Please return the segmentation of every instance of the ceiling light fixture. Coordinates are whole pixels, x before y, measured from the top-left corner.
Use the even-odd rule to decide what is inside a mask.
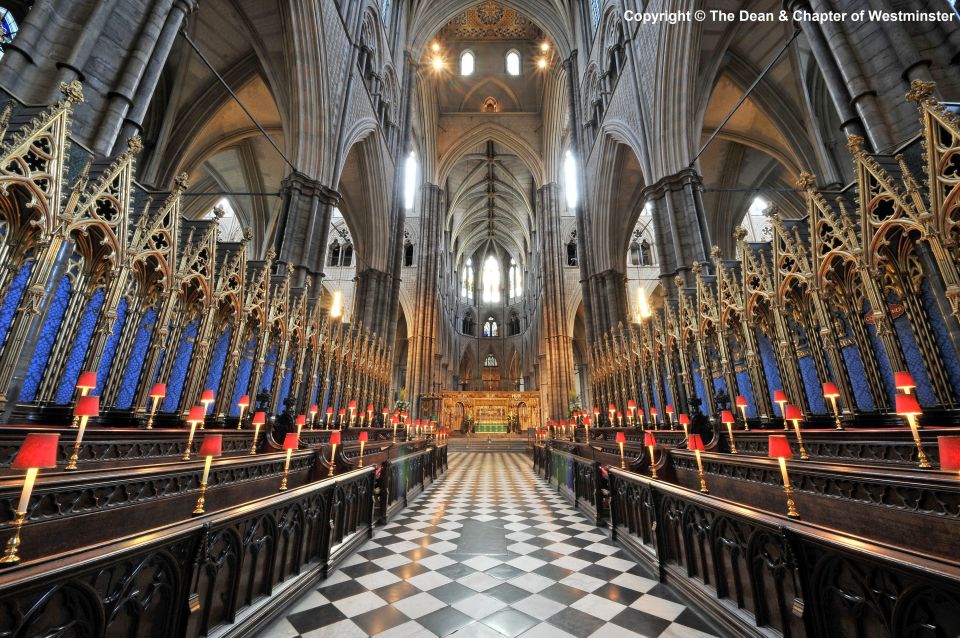
[[[547,42],[542,42],[540,46],[540,50],[543,52],[547,52],[550,48],[550,44]]]
[[[432,51],[435,53],[439,53],[440,49],[440,47],[439,43],[435,42],[434,42],[431,47]]]
[[[432,63],[435,71],[441,71],[444,67],[444,63],[443,59],[439,56],[435,56]]]
[[[542,69],[546,69],[548,64],[546,58],[539,58],[537,62],[537,64],[538,68]]]

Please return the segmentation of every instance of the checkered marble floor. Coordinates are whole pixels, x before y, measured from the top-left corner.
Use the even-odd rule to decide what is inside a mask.
[[[637,565],[533,472],[529,457],[512,453],[451,453],[448,473],[395,518],[315,590],[306,595],[261,635],[267,638],[348,638],[374,636],[389,638],[427,638],[432,636],[538,638],[601,637],[695,638],[709,636],[713,628]]]

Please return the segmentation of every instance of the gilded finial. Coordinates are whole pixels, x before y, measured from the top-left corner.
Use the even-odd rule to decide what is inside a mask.
[[[815,179],[814,175],[807,171],[801,171],[796,181],[797,186],[802,189],[809,189],[814,187],[815,183]]]
[[[267,260],[272,262],[276,257],[276,252],[274,248],[270,247],[267,252],[266,254],[266,258]]]
[[[247,242],[251,241],[253,237],[253,231],[248,227],[244,227],[243,230],[243,239],[246,243]]]
[[[176,190],[186,190],[189,186],[189,178],[186,172],[182,172],[176,176],[174,183]]]
[[[905,96],[907,100],[913,102],[919,107],[925,103],[933,99],[936,87],[935,83],[931,81],[925,81],[916,79],[911,83],[911,87]]]
[[[691,271],[696,275],[699,275],[702,271],[702,264],[699,262],[694,262],[691,267]]]
[[[14,101],[10,100],[4,106],[2,112],[0,115],[0,140],[5,136],[14,105]]]
[[[682,276],[679,275],[675,276],[674,281],[675,285],[679,288],[683,286],[684,285],[684,281]]]
[[[214,218],[218,221],[224,217],[225,213],[225,209],[218,204],[214,207],[213,211]]]
[[[746,229],[741,226],[739,226],[734,230],[733,235],[734,239],[739,242],[743,240],[748,234]]]
[[[856,157],[858,157],[864,154],[863,148],[864,138],[861,136],[853,134],[849,134],[848,137],[847,150]]]
[[[722,256],[722,252],[718,245],[714,245],[711,249],[711,257],[715,260],[719,259]]]
[[[64,82],[60,82],[59,89],[66,99],[66,100],[72,104],[81,104],[84,100],[82,85],[78,80],[73,80],[68,83]]]
[[[141,151],[143,147],[142,139],[139,135],[135,135],[127,140],[128,149],[133,153],[137,154]]]

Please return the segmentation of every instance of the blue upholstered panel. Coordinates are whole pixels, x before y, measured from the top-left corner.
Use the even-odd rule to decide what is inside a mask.
[[[228,354],[229,345],[232,331],[229,325],[220,335],[217,339],[212,352],[208,373],[204,385],[204,389],[212,389],[215,393],[219,392],[219,386],[222,375]],[[209,413],[213,413],[214,407],[212,404],[209,408]]]
[[[765,334],[758,332],[757,336],[760,355],[763,368],[768,386],[767,390],[770,396],[772,402],[775,389],[782,389],[783,385],[777,363],[775,352],[771,343]]]
[[[246,394],[252,370],[254,351],[256,344],[256,339],[254,336],[247,344],[241,357],[239,365],[229,412],[230,416],[239,416],[239,411],[238,404],[240,397]],[[251,397],[251,403],[255,403],[255,397]]]
[[[822,383],[817,374],[816,368],[812,357],[808,356],[799,358],[799,364],[803,382],[809,403],[811,412],[817,414],[827,413],[826,407],[822,392]],[[791,396],[787,398],[794,400]]]
[[[4,341],[27,283],[34,262],[29,262],[20,269],[11,282],[6,295],[0,305],[0,345]]]
[[[112,362],[115,355],[126,319],[128,304],[125,298],[119,302],[117,309],[117,315],[112,328],[112,332],[107,339],[102,353],[100,359],[97,372],[97,387],[94,394],[101,394],[108,377]]]
[[[259,387],[257,392],[270,392],[275,372],[277,355],[276,346],[272,344],[267,355]],[[251,400],[255,399],[251,396]]]
[[[135,396],[137,384],[148,348],[156,319],[156,309],[150,308],[145,312],[134,341],[118,395],[116,406],[121,409],[127,409],[131,407]]]
[[[163,411],[169,412],[176,411],[183,391],[183,387],[195,341],[198,329],[198,320],[193,320],[187,325],[182,334],[174,355],[174,361],[167,384],[167,394],[163,404]]]
[[[865,371],[856,346],[849,346],[842,349],[843,356],[853,389],[855,400],[857,404],[857,408],[862,411],[870,411],[875,409],[875,405],[872,397],[866,377]]]
[[[739,391],[746,399],[748,403],[746,413],[748,417],[753,418],[757,416],[756,401],[748,371],[744,371],[736,372],[736,377]],[[735,396],[731,396],[731,400],[735,400]]]
[[[284,377],[281,384],[280,393],[277,404],[282,411],[284,404],[284,402],[289,394],[292,383],[293,369],[293,359],[291,356],[287,361]]]
[[[19,396],[21,402],[34,402],[49,357],[68,305],[72,286],[70,278],[64,275],[57,287],[47,315],[44,319],[38,341]]]
[[[75,390],[75,384],[80,375],[88,347],[95,328],[100,310],[104,300],[104,294],[102,289],[97,289],[92,296],[83,312],[66,364],[55,398],[56,404],[66,404],[72,401]]]
[[[904,356],[907,362],[908,368],[917,385],[916,392],[918,400],[922,406],[931,406],[937,403],[930,380],[927,374],[922,357],[908,318],[905,314],[894,320],[894,326],[899,339]]]
[[[930,326],[941,355],[940,359],[946,372],[955,396],[960,399],[960,358],[949,336],[947,321],[953,321],[953,318],[945,318],[938,307],[928,280],[924,278],[921,283],[920,298],[929,318]]]

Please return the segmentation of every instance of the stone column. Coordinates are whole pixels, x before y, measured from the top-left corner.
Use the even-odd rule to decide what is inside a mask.
[[[676,295],[675,276],[682,276],[685,286],[693,286],[694,282],[689,270],[694,262],[708,261],[710,254],[711,239],[707,227],[706,218],[701,196],[702,180],[695,170],[687,168],[674,175],[663,178],[647,189],[647,197],[652,203],[652,216],[656,234],[657,248],[660,259],[660,277],[663,287],[672,295]]]
[[[281,188],[282,203],[275,247],[278,263],[293,265],[291,288],[302,288],[308,278],[312,290],[319,290],[322,282],[324,262],[332,213],[340,200],[340,194],[299,172],[292,172],[283,180]]]
[[[407,384],[408,398],[413,408],[411,416],[417,419],[420,415],[419,397],[429,392],[433,382],[433,354],[440,347],[435,333],[440,306],[437,291],[445,199],[443,190],[435,184],[425,184],[420,191],[420,249],[418,255],[417,279],[414,303],[414,317],[410,327]]]
[[[543,292],[542,303],[542,344],[544,372],[541,385],[541,398],[550,414],[555,418],[566,417],[569,396],[573,388],[573,338],[568,332],[565,314],[564,276],[561,258],[563,249],[560,227],[560,187],[555,183],[550,183],[538,190],[536,220],[539,228],[540,244],[540,264],[542,271]]]

